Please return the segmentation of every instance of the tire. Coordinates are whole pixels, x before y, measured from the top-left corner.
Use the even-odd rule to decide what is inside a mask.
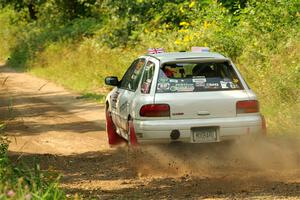
[[[108,109],[107,107],[106,112],[106,130],[108,137],[108,142],[110,146],[117,145],[124,142],[125,141],[121,136],[117,134],[115,126],[112,119],[111,114]]]

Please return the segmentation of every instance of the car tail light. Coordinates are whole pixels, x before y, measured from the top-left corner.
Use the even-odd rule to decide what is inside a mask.
[[[246,113],[254,113],[259,112],[259,104],[257,100],[248,100],[244,101],[238,101],[236,104],[236,112],[237,114]]]
[[[170,106],[167,104],[146,104],[148,105],[143,105],[140,110],[140,116],[145,117],[169,117],[170,115]]]

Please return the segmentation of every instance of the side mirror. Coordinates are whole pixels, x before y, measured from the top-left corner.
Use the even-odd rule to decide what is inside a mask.
[[[105,78],[105,84],[108,85],[114,86],[118,86],[119,84],[118,78],[114,76],[109,76]]]

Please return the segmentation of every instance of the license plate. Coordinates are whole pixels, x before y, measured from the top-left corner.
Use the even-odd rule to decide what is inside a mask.
[[[217,134],[217,128],[215,127],[205,127],[201,128],[196,128],[192,129],[192,141],[196,143],[204,143],[213,142],[217,142],[218,139]]]

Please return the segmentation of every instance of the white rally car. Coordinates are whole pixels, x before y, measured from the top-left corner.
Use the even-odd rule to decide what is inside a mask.
[[[194,48],[193,52],[179,52],[148,54],[135,59],[120,81],[114,76],[106,77],[105,81],[107,85],[117,86],[106,96],[106,126],[109,144],[113,145],[125,140],[132,145],[145,142],[160,143],[178,141],[182,142],[197,143],[218,142],[223,140],[232,139],[245,135],[256,135],[265,134],[266,126],[264,118],[260,113],[257,97],[247,84],[231,60],[218,53],[211,53],[205,48]],[[161,51],[155,49],[151,53]]]

